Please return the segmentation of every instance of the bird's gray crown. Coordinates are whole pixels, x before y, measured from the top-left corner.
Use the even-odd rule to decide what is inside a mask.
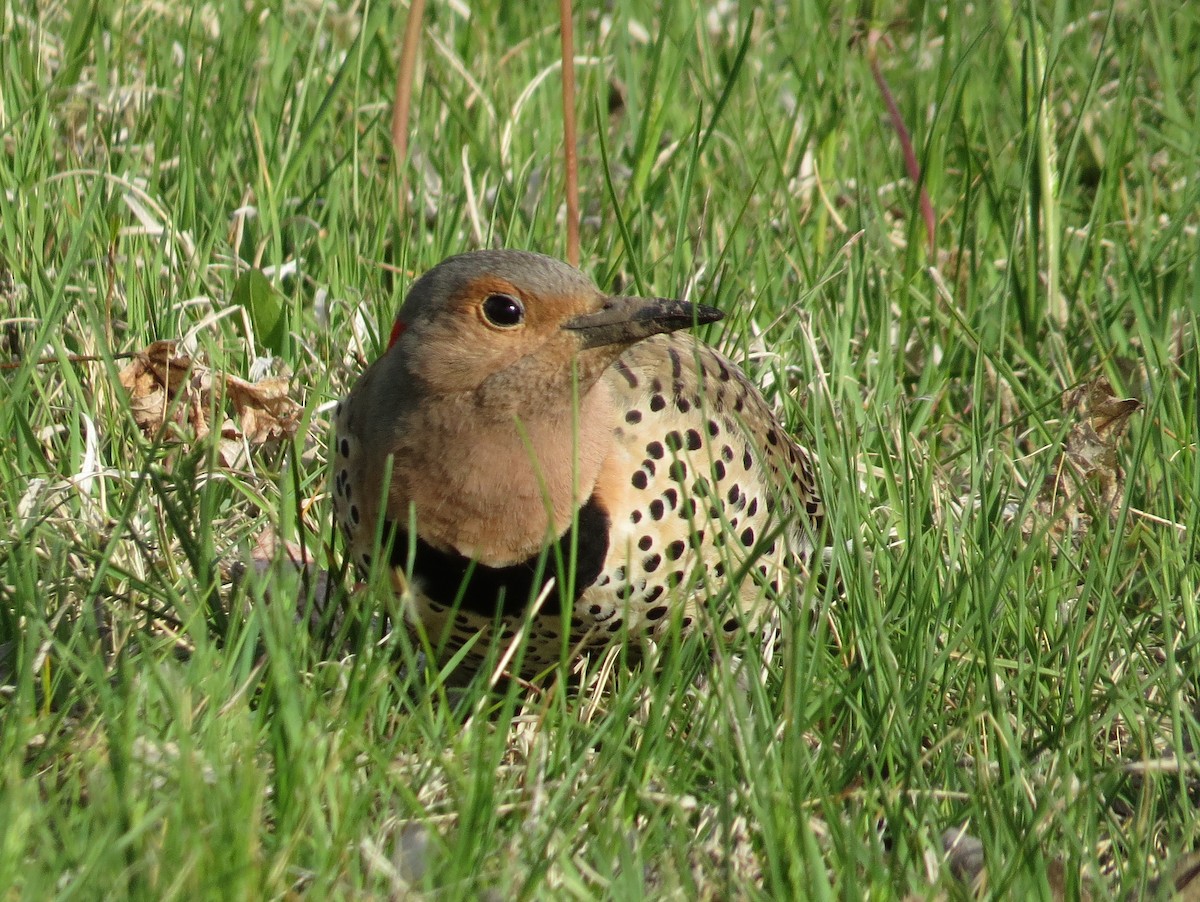
[[[514,250],[479,250],[449,257],[424,274],[411,286],[402,308],[403,318],[410,322],[432,312],[434,308],[460,292],[473,280],[486,276],[506,281],[534,296],[549,297],[598,292],[594,283],[581,272],[556,259],[536,253]]]

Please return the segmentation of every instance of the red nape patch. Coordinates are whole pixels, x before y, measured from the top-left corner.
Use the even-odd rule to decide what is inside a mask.
[[[396,343],[407,328],[407,324],[397,318],[391,330],[389,341],[387,346],[389,350]]]

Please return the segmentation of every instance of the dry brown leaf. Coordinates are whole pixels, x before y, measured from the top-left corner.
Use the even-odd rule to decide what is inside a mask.
[[[148,434],[156,433],[164,427],[170,399],[178,390],[182,378],[191,366],[190,359],[175,355],[175,342],[161,341],[152,344],[135,356],[119,375],[119,381],[128,394],[135,422]]]
[[[1088,530],[1093,515],[1102,512],[1115,513],[1122,496],[1124,473],[1119,464],[1117,448],[1133,414],[1143,407],[1137,399],[1116,397],[1109,382],[1102,378],[1077,388],[1064,399],[1064,415],[1074,422],[1064,441],[1055,471],[1043,484],[1036,509],[1039,516],[1054,523],[1054,530],[1077,538]]]
[[[1079,421],[1071,430],[1064,444],[1064,454],[1082,480],[1091,483],[1096,499],[1110,508],[1117,501],[1123,474],[1117,461],[1116,444],[1127,428],[1131,415],[1143,406],[1135,398],[1119,399],[1114,396],[1112,387],[1107,380],[1102,379],[1077,389],[1068,398],[1065,410],[1079,414]]]
[[[255,543],[251,553],[251,560],[255,567],[261,572],[271,565],[282,550],[286,557],[297,569],[306,570],[316,567],[317,563],[306,547],[288,540],[282,540],[274,530],[268,527],[261,530],[255,538]]]
[[[253,384],[236,376],[217,373],[180,352],[175,341],[160,341],[152,344],[136,355],[119,375],[120,384],[126,389],[135,421],[148,436],[156,437],[169,430],[175,439],[189,445],[205,441],[213,431],[217,432],[218,451],[222,465],[232,467],[244,463],[248,449],[281,441],[294,436],[302,407],[288,395],[288,379],[272,376]]]
[[[336,610],[327,619],[327,601],[332,598],[335,583],[329,570],[321,566],[308,547],[281,538],[273,527],[266,527],[256,536],[248,563],[238,562],[230,570],[231,579],[240,580],[248,570],[260,578],[270,573],[277,560],[282,558],[301,575],[300,590],[295,600],[297,616],[300,620],[307,620],[310,628],[315,630],[322,627],[328,632],[340,627],[342,612]],[[265,599],[269,601],[280,601],[277,589],[273,581],[267,588]]]

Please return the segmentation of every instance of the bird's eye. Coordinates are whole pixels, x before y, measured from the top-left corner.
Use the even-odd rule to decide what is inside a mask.
[[[510,328],[520,325],[524,319],[525,311],[519,300],[508,295],[500,294],[491,294],[483,301],[482,309],[485,317],[492,325],[503,328]]]

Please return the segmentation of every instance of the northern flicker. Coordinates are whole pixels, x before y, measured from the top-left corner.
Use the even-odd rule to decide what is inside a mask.
[[[354,564],[366,572],[378,553],[385,556],[412,627],[419,624],[444,660],[468,644],[467,667],[478,667],[492,639],[511,640],[530,619],[520,673],[535,675],[560,660],[619,641],[658,638],[674,624],[684,633],[699,628],[730,634],[767,613],[789,571],[800,573],[823,515],[810,458],[783,430],[763,396],[735,364],[682,329],[719,320],[721,311],[679,300],[607,296],[578,270],[543,255],[489,249],[448,258],[414,283],[395,321],[387,351],[366,370],[336,410],[333,500]],[[705,602],[730,581],[737,582],[728,609],[714,612]]]

